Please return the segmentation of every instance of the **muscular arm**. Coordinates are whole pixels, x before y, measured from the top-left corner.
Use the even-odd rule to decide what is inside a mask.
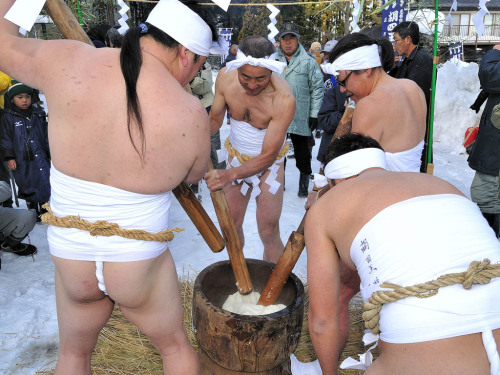
[[[283,145],[288,127],[292,120],[295,112],[295,102],[291,93],[289,95],[285,94],[281,94],[274,100],[272,107],[275,111],[269,124],[264,139],[261,153],[238,167],[225,170],[216,170],[209,172],[205,178],[208,186],[211,191],[217,190],[236,180],[252,176],[270,167],[274,162]]]
[[[327,212],[319,205],[314,205],[307,215],[305,226],[305,237],[307,252],[307,278],[309,290],[309,328],[310,336],[322,370],[323,375],[337,375],[338,359],[340,353],[340,334],[339,311],[340,279],[339,267],[340,261],[334,244],[328,236],[325,226],[330,220],[324,216]]]
[[[225,88],[229,83],[225,68],[220,70],[215,83],[215,96],[211,106],[211,109],[209,114],[211,134],[215,134],[219,130],[223,123],[224,117],[226,110],[226,101],[223,93]]]
[[[0,69],[6,73],[29,86],[43,90],[46,94],[50,91],[57,91],[56,86],[65,83],[61,78],[64,74],[64,67],[71,66],[82,57],[78,52],[85,56],[85,51],[93,47],[80,42],[65,40],[53,40],[49,41],[45,40],[29,38],[23,38],[18,35],[18,26],[5,19],[4,16],[9,8],[15,2],[12,0],[5,0],[0,2],[0,44],[2,47],[0,50]]]

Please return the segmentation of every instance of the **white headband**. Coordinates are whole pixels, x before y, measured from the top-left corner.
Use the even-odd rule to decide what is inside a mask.
[[[320,188],[328,184],[327,178],[330,179],[340,179],[355,176],[367,169],[372,168],[380,168],[387,169],[386,156],[383,150],[376,148],[366,148],[349,152],[334,159],[327,164],[324,170],[325,175],[324,176],[317,174],[314,175],[314,181],[316,186]]]
[[[212,33],[210,28],[203,19],[189,8],[177,0],[160,0],[150,13],[146,21],[152,25],[160,29],[191,51],[202,56],[208,56],[212,45]]]
[[[372,45],[359,47],[343,54],[336,59],[333,63],[326,63],[321,66],[322,70],[327,74],[337,76],[341,70],[359,70],[382,66],[377,43]]]
[[[270,70],[279,74],[281,74],[287,63],[275,60],[275,54],[261,58],[254,58],[251,56],[246,56],[242,51],[238,50],[235,60],[231,61],[226,64],[226,73],[237,69],[247,64],[254,66],[262,67]]]

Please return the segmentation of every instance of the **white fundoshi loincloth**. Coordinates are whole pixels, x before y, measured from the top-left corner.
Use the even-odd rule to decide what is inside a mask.
[[[243,121],[240,121],[230,118],[231,124],[229,139],[231,146],[241,154],[254,157],[261,153],[263,141],[266,134],[267,129],[259,129]],[[242,179],[237,180],[232,184],[242,183],[241,190],[242,195],[246,195],[250,187],[253,186],[251,194],[251,198],[257,197],[261,191],[259,187],[260,181],[260,177],[265,172],[263,171],[255,175]],[[275,195],[281,185],[276,179],[280,167],[278,164],[284,161],[284,157],[280,157],[268,169],[271,171],[265,181],[266,184],[270,186],[269,192]],[[227,168],[235,168],[241,166],[242,164],[237,157],[233,157],[229,163],[229,155],[226,149],[224,157],[226,161]],[[219,159],[222,157],[219,153]],[[283,145],[286,140],[284,139]]]

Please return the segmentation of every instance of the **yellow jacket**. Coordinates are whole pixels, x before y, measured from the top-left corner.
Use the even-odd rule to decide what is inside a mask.
[[[4,73],[0,71],[0,108],[4,109],[4,95],[10,85],[11,81],[11,77]]]

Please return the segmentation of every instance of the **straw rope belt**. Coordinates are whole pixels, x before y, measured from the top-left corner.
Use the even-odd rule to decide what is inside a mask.
[[[364,311],[362,315],[365,325],[372,333],[377,334],[380,332],[379,321],[380,317],[379,314],[384,304],[400,300],[412,296],[419,298],[427,298],[437,294],[439,288],[456,284],[461,284],[465,289],[469,289],[476,284],[488,284],[492,278],[500,277],[500,264],[490,265],[490,259],[484,259],[482,262],[474,261],[470,264],[466,272],[460,273],[454,273],[442,275],[438,279],[424,283],[408,287],[402,287],[398,285],[389,283],[384,283],[380,285],[383,288],[391,288],[394,290],[386,291],[377,291],[373,293],[363,307]]]
[[[228,153],[232,158],[236,157],[241,164],[243,164],[255,156],[251,156],[239,153],[232,145],[230,142],[229,137],[225,139],[225,147],[228,152]],[[289,151],[289,147],[288,142],[285,142],[284,146],[283,147],[278,154],[276,158],[276,160],[278,160],[285,156],[288,152]]]
[[[61,218],[54,216],[48,203],[47,203],[42,206],[48,211],[41,216],[42,223],[65,228],[74,228],[87,231],[93,236],[105,236],[107,237],[115,235],[131,239],[149,241],[167,242],[173,240],[174,236],[174,232],[180,232],[184,230],[183,228],[175,228],[169,229],[156,233],[152,233],[142,230],[132,230],[120,229],[118,224],[100,220],[93,223],[90,222],[77,216],[66,216]]]

